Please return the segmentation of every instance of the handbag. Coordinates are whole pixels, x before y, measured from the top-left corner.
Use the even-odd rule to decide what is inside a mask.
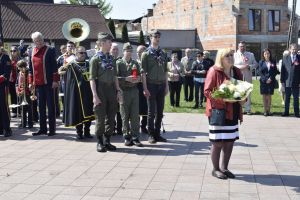
[[[225,125],[226,111],[225,109],[212,109],[211,114],[211,116],[209,122],[210,125],[219,126],[223,126]]]
[[[278,89],[279,88],[279,84],[277,80],[275,78],[274,85],[274,89]]]

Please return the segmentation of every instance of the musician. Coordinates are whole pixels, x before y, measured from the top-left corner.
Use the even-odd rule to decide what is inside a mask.
[[[93,105],[93,97],[91,89],[89,82],[89,62],[86,58],[86,51],[84,47],[80,46],[76,48],[76,55],[75,60],[70,62],[67,66],[66,73],[64,74],[65,78],[65,97],[64,114],[63,116],[66,127],[71,126],[76,126],[77,139],[92,138],[90,131],[91,121],[94,120]],[[83,129],[83,124],[84,126],[84,132]]]
[[[31,55],[29,57],[29,77],[30,89],[33,85],[33,89],[37,91],[39,111],[40,112],[39,119],[40,127],[39,131],[32,134],[34,136],[40,135],[47,134],[46,113],[46,106],[47,104],[48,111],[49,131],[48,136],[52,136],[56,134],[55,113],[55,109],[56,107],[54,99],[54,89],[58,87],[59,77],[57,71],[57,67],[55,49],[49,46],[45,45],[43,35],[39,32],[34,32],[31,36],[35,46],[32,51]]]
[[[7,89],[11,71],[11,61],[8,55],[5,53],[3,48],[1,46],[0,53],[0,134],[3,135],[4,133],[4,137],[8,137],[12,135],[12,130],[11,132],[10,124],[9,111],[7,99],[8,97]]]
[[[29,90],[28,73],[28,69],[29,71],[27,64],[24,60],[21,60],[17,62],[16,66],[19,71],[16,83],[16,87],[17,95],[19,96],[20,100],[20,102],[27,102],[27,105],[22,105],[22,116],[21,123],[19,126],[19,128],[26,128],[27,124],[29,129],[33,127],[33,123],[32,106],[32,102],[30,97],[31,95],[31,91]],[[25,91],[25,95],[24,93]],[[24,98],[25,96],[25,100]]]
[[[65,79],[63,75],[65,73],[64,68],[68,63],[74,59],[75,59],[74,50],[75,52],[75,43],[71,41],[68,41],[66,45],[62,46],[61,47],[61,51],[62,55],[61,55],[57,58],[58,72],[60,75],[60,84],[59,91],[55,91],[55,99],[56,105],[59,105],[56,108],[56,116],[59,117],[60,115],[60,109],[61,111],[59,104],[59,96],[58,94],[59,92],[64,93],[65,81]],[[61,99],[63,106],[64,104],[64,96],[62,96]],[[64,48],[65,46],[65,50]]]

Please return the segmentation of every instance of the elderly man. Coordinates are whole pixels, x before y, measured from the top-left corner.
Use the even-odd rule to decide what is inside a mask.
[[[40,129],[38,132],[31,134],[34,136],[47,134],[47,130],[46,117],[46,106],[47,104],[48,115],[49,131],[48,136],[52,136],[56,134],[55,111],[56,107],[54,97],[54,89],[58,87],[59,76],[57,72],[58,68],[57,67],[55,49],[49,46],[45,45],[43,35],[39,32],[34,32],[31,36],[35,46],[29,56],[29,78],[30,88],[34,87],[37,92],[38,99],[38,103],[40,115],[39,116]]]
[[[195,59],[192,57],[191,53],[191,49],[187,48],[185,51],[185,58],[184,56],[181,60],[182,65],[183,63],[184,69],[184,89],[185,101],[189,101],[191,102],[193,101],[194,85],[193,76],[191,72],[192,66],[193,63]]]
[[[234,65],[240,69],[243,75],[244,82],[245,81],[252,83],[252,72],[258,65],[256,61],[253,53],[246,51],[246,44],[244,41],[240,41],[242,42],[239,42],[238,49],[236,53],[234,53]],[[251,115],[251,93],[248,97],[247,101],[245,104],[245,114]]]

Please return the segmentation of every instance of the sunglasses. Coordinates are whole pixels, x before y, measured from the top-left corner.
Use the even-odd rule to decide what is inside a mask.
[[[228,58],[230,57],[233,57],[233,54],[228,54],[224,56]]]
[[[87,52],[76,52],[80,54],[85,54]]]
[[[9,52],[17,52],[17,50],[12,50]]]

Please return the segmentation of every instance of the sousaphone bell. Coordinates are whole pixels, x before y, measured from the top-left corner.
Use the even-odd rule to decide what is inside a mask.
[[[66,39],[75,43],[81,42],[87,38],[90,32],[90,28],[88,24],[85,20],[78,18],[72,18],[64,23],[62,28],[62,32],[64,36]]]

